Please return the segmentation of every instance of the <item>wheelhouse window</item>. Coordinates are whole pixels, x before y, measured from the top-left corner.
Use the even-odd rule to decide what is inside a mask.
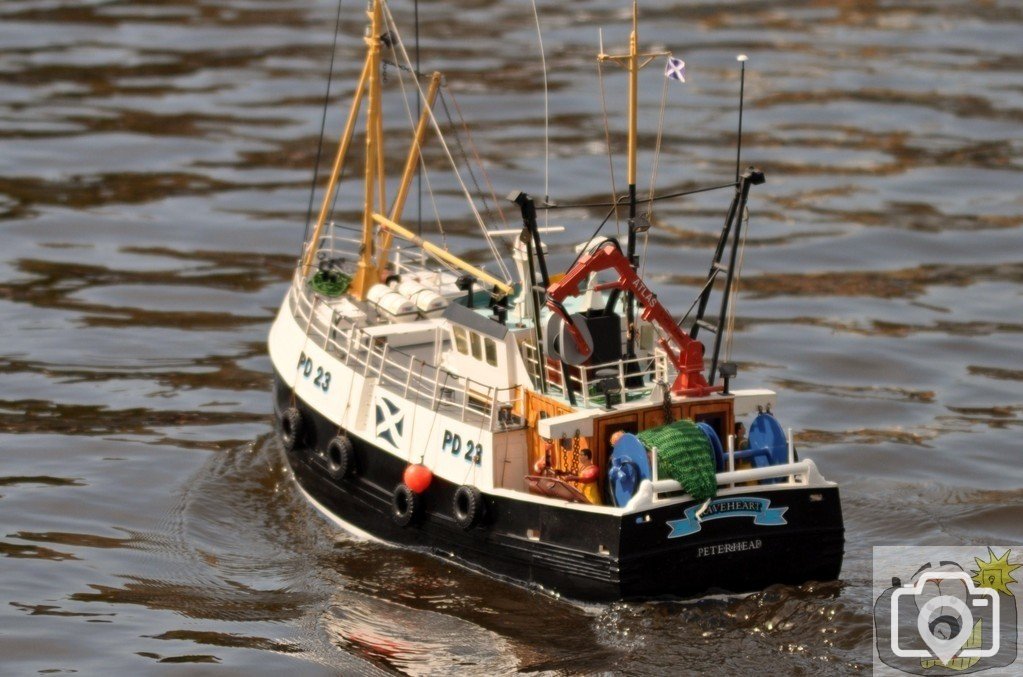
[[[469,356],[492,367],[498,366],[497,343],[495,339],[488,337],[459,325],[452,325],[452,333],[454,341],[454,348],[458,353]]]
[[[488,337],[484,339],[485,358],[488,365],[497,367],[497,353],[496,342],[491,338]]]
[[[469,354],[469,347],[467,333],[465,329],[456,325],[457,326],[453,326],[453,332],[455,343],[455,349],[460,353],[465,354]]]
[[[483,358],[482,339],[480,335],[475,332],[470,332],[470,336],[472,357],[477,360],[482,360]]]

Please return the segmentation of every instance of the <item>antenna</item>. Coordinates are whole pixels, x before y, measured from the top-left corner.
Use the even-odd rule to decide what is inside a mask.
[[[636,224],[637,210],[636,177],[638,126],[638,72],[655,58],[671,54],[665,51],[646,53],[639,52],[638,21],[638,0],[632,0],[632,29],[629,40],[629,50],[626,54],[611,55],[603,53],[603,43],[597,60],[602,61],[610,60],[624,67],[629,74],[628,107],[628,154],[627,159],[629,219],[629,226],[626,255],[632,267],[635,271],[639,265],[636,255]],[[630,289],[626,294],[626,355],[630,358],[635,357],[635,328],[634,324],[635,310],[635,295]],[[614,304],[609,301],[609,307]]]
[[[547,66],[539,16],[536,1],[532,0],[532,8],[534,15],[543,73],[544,97],[544,154],[545,158],[544,173],[544,203],[550,203],[549,186],[550,182],[549,163],[550,156],[549,151],[549,91]],[[545,224],[549,224],[549,211],[545,215]]]
[[[736,184],[739,180],[741,161],[742,128],[744,93],[745,65],[749,58],[746,54],[739,54],[736,58],[741,65],[740,82],[740,90],[739,111],[737,141],[736,167],[735,176]]]

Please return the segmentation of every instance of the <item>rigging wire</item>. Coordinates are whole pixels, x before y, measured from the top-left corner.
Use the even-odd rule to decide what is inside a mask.
[[[668,78],[665,77],[662,87],[662,92],[658,122],[658,127],[651,173],[647,219],[652,222],[653,216],[653,201],[663,137],[664,121],[668,88]],[[644,276],[646,272],[647,256],[649,241],[649,230],[643,232],[643,246],[642,263],[640,275]]]
[[[660,195],[644,200],[637,200],[637,204],[644,204],[668,199],[672,199],[727,188],[735,188],[736,183],[730,181],[729,183],[718,185]],[[621,205],[628,196],[619,196],[615,202],[587,203],[559,204],[561,203],[549,204],[543,204],[535,206],[539,210],[578,209],[585,209],[603,207],[610,207]]]
[[[449,127],[453,132],[456,147],[461,158],[463,164],[468,170],[475,194],[480,198],[483,204],[483,208],[488,216],[492,216],[490,207],[475,175],[471,163],[463,145],[459,131],[452,116],[447,103],[447,93],[444,87],[439,94],[439,99]]]
[[[311,224],[313,207],[319,167],[321,162],[327,113],[329,107],[331,87],[339,33],[342,4],[342,0],[338,0],[338,3],[328,76],[320,127],[313,175],[311,183],[303,241],[303,249],[309,236],[309,228]]]
[[[662,146],[664,122],[665,114],[669,79],[665,77],[663,82],[658,122],[658,131],[656,139],[649,191],[649,201],[653,200],[659,165],[659,159]]]
[[[507,227],[507,220],[485,167],[474,143],[471,132],[464,118],[454,93],[445,87],[451,98],[452,105],[458,117],[460,124],[466,135],[466,141],[475,163],[479,168],[502,223]],[[459,149],[468,168],[472,179],[487,212],[492,215],[493,209],[486,203],[486,197],[479,185],[465,152],[456,129],[456,139]],[[454,124],[446,105],[446,98],[442,91],[442,101],[449,123],[453,126]]]
[[[405,86],[404,73],[406,69],[397,67],[399,87],[408,119],[413,132],[413,141],[416,142],[415,131],[421,111],[414,120],[413,118],[408,93]],[[421,171],[419,176],[425,178],[434,208],[434,212],[438,229],[442,237],[442,242],[447,246],[446,236],[440,218],[436,203],[433,197],[432,186],[426,166],[423,161],[422,144],[418,149]],[[393,42],[390,46],[393,60],[397,63],[397,55]],[[421,74],[415,71],[412,75],[417,83]],[[421,108],[421,102],[417,95],[416,101],[417,109]],[[422,221],[420,213],[419,222],[419,229],[421,234]]]
[[[545,159],[544,168],[544,201],[549,203],[549,97],[548,74],[539,16],[536,1],[531,1],[540,53],[543,76],[544,104],[544,155]],[[549,225],[549,214],[545,214],[545,226]]]
[[[427,192],[430,198],[433,213],[436,225],[440,234],[442,243],[445,249],[449,248],[446,233],[444,229],[442,220],[440,216],[439,208],[437,204],[435,194],[432,188],[432,183],[427,172],[425,170],[426,165],[424,163],[423,168],[423,177],[426,183]]]
[[[620,220],[617,211],[617,207],[620,202],[620,198],[616,198],[617,194],[611,141],[607,109],[606,98],[606,92],[604,83],[602,62],[598,59],[598,78],[600,89],[601,102],[606,143],[612,189],[612,203],[609,204],[615,207],[614,212],[617,236],[621,236]],[[603,52],[603,39],[601,34],[600,40],[601,44],[601,52]]]
[[[410,430],[415,430],[415,425],[416,415],[419,408],[419,401],[422,394],[422,376],[427,364],[424,360],[419,360],[414,357],[410,357],[408,368],[410,372],[412,372],[416,362],[420,363],[418,382],[415,388],[415,396],[412,408],[412,420],[410,426]],[[413,451],[416,445],[411,444],[406,455],[406,462],[412,463]],[[425,456],[431,447],[427,447],[420,455],[418,463],[423,464],[425,461]],[[435,418],[438,412],[434,411]],[[407,400],[407,388],[405,396]],[[349,397],[349,401],[355,398]]]
[[[505,280],[513,279],[510,274],[482,217],[472,200],[472,196],[458,170],[457,164],[446,141],[443,136],[438,122],[431,107],[427,107],[427,112],[437,134],[441,146],[451,165],[456,179],[469,204],[474,217],[484,236],[499,268]],[[404,60],[411,66],[409,58],[392,13],[387,2],[382,2],[385,18],[390,28],[395,41],[400,49]],[[418,80],[415,85],[424,99],[425,95]]]
[[[616,215],[619,206],[617,205],[612,207],[595,229],[588,240],[584,241],[587,243],[592,242],[592,240],[596,238],[602,228],[610,219],[612,215]],[[578,253],[573,261],[565,270],[571,270],[576,264],[585,252],[585,248]],[[628,198],[626,195],[619,198],[618,204],[623,204]]]

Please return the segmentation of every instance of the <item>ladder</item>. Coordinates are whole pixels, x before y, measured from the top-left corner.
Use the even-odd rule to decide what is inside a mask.
[[[682,326],[696,308],[696,314],[689,332],[690,338],[696,340],[701,329],[714,333],[714,344],[711,356],[711,364],[707,379],[710,385],[714,385],[718,372],[720,351],[733,285],[733,281],[741,233],[742,218],[745,211],[751,186],[763,184],[766,180],[763,172],[750,166],[741,176],[736,186],[736,191],[719,238],[707,278],[700,293],[678,325]],[[719,313],[715,322],[706,319],[709,302],[717,279],[723,273],[725,277],[725,284],[721,294]],[[721,263],[731,238],[728,264]]]

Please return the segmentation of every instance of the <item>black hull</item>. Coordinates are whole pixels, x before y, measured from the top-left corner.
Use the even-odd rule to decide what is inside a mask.
[[[678,521],[694,503],[677,504],[625,516],[606,515],[484,494],[486,507],[481,524],[466,531],[454,519],[452,504],[457,485],[436,476],[423,496],[418,518],[404,528],[393,520],[391,494],[400,482],[407,463],[352,434],[356,472],[341,481],[331,478],[322,459],[312,450],[323,450],[338,431],[338,426],[300,400],[296,400],[307,430],[296,451],[285,454],[300,486],[321,505],[342,520],[385,541],[418,547],[484,572],[535,587],[541,587],[581,601],[602,601],[669,596],[689,597],[710,591],[751,592],[777,583],[792,584],[836,579],[840,574],[844,543],[844,530],[837,486],[764,491],[754,486],[741,499],[770,499],[774,508],[786,508],[782,525],[758,525],[750,517],[704,520],[696,533],[670,539],[668,521]],[[275,409],[278,413],[293,403],[291,391],[275,373]]]

